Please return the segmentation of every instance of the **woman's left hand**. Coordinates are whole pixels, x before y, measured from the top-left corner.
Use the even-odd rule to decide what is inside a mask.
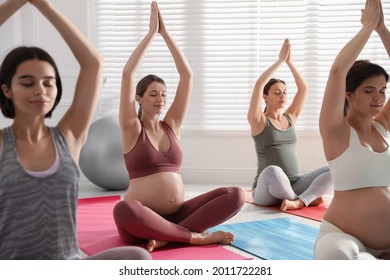
[[[162,16],[159,8],[158,7],[158,12],[159,28],[158,33],[160,33],[162,35],[166,33],[167,33],[167,32]]]

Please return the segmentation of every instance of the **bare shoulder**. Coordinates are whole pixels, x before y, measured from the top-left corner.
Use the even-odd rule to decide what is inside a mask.
[[[77,139],[76,139],[71,131],[72,130],[68,130],[64,129],[60,126],[57,126],[58,129],[64,137],[71,152],[74,156],[74,152],[78,145],[81,147],[77,150],[80,150],[81,148],[83,143],[78,143]]]
[[[261,116],[261,118],[256,122],[250,122],[251,135],[254,136],[261,134],[264,130],[266,125],[266,117],[264,113],[262,111]]]
[[[175,123],[176,122],[172,119],[168,118],[164,118],[163,122],[165,122],[170,128],[174,133],[179,140],[180,138],[180,130],[181,126],[179,124]]]
[[[373,119],[378,123],[384,128],[385,128],[386,131],[390,131],[389,123],[388,123],[386,118],[385,118],[383,114],[381,114],[375,118]]]
[[[336,158],[345,152],[345,151],[349,146],[350,133],[350,129],[349,125],[344,125],[346,126],[339,126],[338,128],[331,132],[326,133],[322,132],[321,135],[325,156],[328,161]]]
[[[297,116],[295,116],[295,115],[290,112],[292,111],[287,110],[282,114],[285,116],[287,116],[288,120],[289,118],[294,125],[296,121],[297,120]]]
[[[141,122],[137,119],[131,125],[121,126],[122,140],[122,152],[125,154],[129,152],[136,144],[138,139],[141,132],[142,127]]]

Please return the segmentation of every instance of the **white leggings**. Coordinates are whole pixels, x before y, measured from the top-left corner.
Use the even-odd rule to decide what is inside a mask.
[[[253,199],[256,204],[266,206],[279,204],[283,199],[294,200],[298,198],[303,201],[306,206],[307,206],[314,200],[324,195],[329,193],[333,190],[330,172],[328,167],[323,167],[303,175],[292,184],[290,182],[287,176],[279,166],[272,165],[265,168],[260,174],[258,178],[257,185],[253,188],[252,195]]]
[[[383,250],[377,250],[366,247],[360,240],[349,234],[345,233],[341,230],[329,222],[325,220],[321,221],[320,231],[317,238],[315,243],[314,252],[315,258],[319,260],[375,260],[381,255],[386,252],[390,252],[390,248]]]

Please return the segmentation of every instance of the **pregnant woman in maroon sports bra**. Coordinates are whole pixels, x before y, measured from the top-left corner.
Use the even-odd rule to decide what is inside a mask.
[[[236,214],[244,204],[244,194],[242,189],[237,187],[228,187],[218,188],[190,200],[184,201],[184,186],[180,169],[182,161],[182,152],[180,142],[180,129],[189,105],[192,89],[192,71],[187,61],[179,48],[166,30],[156,2],[151,4],[151,13],[149,31],[131,55],[124,68],[122,78],[120,113],[120,123],[122,131],[122,147],[130,179],[130,185],[123,200],[117,204],[114,210],[114,218],[120,235],[123,240],[132,244],[148,241],[147,250],[152,251],[171,242],[181,242],[200,245],[217,243],[224,244],[230,244],[234,237],[232,233],[221,231],[206,233],[204,231],[227,220]],[[135,73],[149,46],[157,34],[161,35],[173,57],[175,64],[180,76],[175,97],[163,120],[159,119],[166,106],[167,90],[164,81],[155,75],[149,75],[141,79],[135,86]],[[136,102],[141,106],[137,117]]]

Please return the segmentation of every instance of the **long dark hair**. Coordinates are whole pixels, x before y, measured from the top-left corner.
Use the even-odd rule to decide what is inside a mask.
[[[136,95],[142,97],[143,97],[145,92],[147,88],[151,83],[156,82],[163,84],[165,86],[166,86],[164,80],[158,76],[157,75],[149,74],[141,79],[138,83],[136,87]],[[141,119],[142,113],[142,109],[141,104],[138,111],[138,118]]]
[[[55,73],[56,84],[57,90],[57,95],[53,107],[45,116],[45,118],[50,118],[52,115],[52,113],[58,104],[61,98],[62,94],[62,85],[61,80],[58,69],[54,60],[47,52],[40,48],[36,47],[30,47],[22,46],[14,49],[7,54],[2,63],[0,69],[0,86],[5,85],[11,90],[12,79],[16,72],[18,66],[24,62],[28,60],[32,60],[36,59],[41,61],[45,61],[52,65],[54,69]],[[15,109],[12,100],[6,97],[2,89],[0,89],[0,107],[3,115],[7,118],[15,119]]]
[[[348,72],[346,78],[346,92],[349,92],[353,93],[366,79],[377,76],[384,76],[387,84],[389,76],[385,70],[380,65],[372,63],[368,60],[356,60]],[[347,98],[345,98],[344,109],[344,115],[346,117],[349,105]]]

